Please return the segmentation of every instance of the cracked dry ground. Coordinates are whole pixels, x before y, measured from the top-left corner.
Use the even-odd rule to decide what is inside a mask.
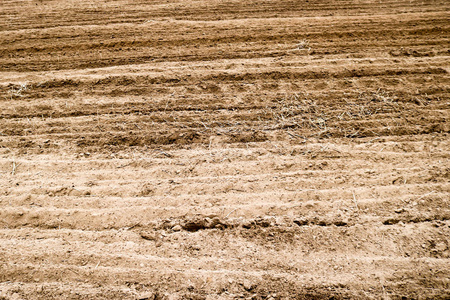
[[[1,0],[0,13],[0,299],[351,299],[450,299],[449,118],[450,24],[449,1],[356,1],[304,0],[196,1]]]

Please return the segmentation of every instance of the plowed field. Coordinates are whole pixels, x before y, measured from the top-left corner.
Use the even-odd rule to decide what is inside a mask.
[[[450,3],[446,0],[296,0],[172,0],[168,1],[120,0],[0,0],[0,299],[429,299],[450,299]]]

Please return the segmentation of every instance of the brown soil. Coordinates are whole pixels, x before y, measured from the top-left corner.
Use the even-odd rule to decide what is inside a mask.
[[[349,1],[313,0],[135,1],[1,0],[0,15],[0,299],[416,299],[450,299],[450,102],[450,4],[447,0]]]

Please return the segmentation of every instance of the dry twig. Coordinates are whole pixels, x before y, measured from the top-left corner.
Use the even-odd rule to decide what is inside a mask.
[[[17,165],[14,159],[13,164],[13,166],[11,174],[14,175],[15,175],[16,169],[18,165],[18,163]]]

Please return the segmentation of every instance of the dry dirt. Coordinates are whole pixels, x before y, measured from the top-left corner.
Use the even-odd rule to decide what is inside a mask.
[[[450,122],[450,3],[446,0],[343,0],[219,0],[134,0],[0,0],[0,299],[450,299]]]

